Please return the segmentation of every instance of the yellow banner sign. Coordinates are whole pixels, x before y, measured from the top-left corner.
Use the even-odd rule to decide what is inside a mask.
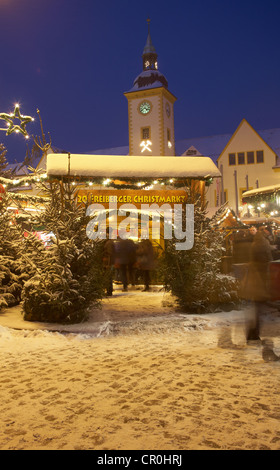
[[[103,190],[77,190],[77,199],[78,203],[87,205],[96,204],[102,204],[106,210],[108,208],[110,203],[117,203],[118,207],[123,204],[132,204],[139,208],[140,208],[142,204],[158,204],[159,206],[163,204],[170,204],[171,208],[175,204],[187,203],[187,196],[185,190],[166,190],[168,191],[160,190],[116,190],[107,189]]]

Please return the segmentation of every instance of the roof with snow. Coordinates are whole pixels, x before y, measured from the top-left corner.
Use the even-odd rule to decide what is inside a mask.
[[[156,70],[149,69],[149,70],[142,71],[136,78],[134,81],[133,87],[128,91],[126,93],[134,92],[136,91],[163,87],[167,89],[168,87],[168,82],[164,75],[160,72]]]
[[[175,145],[176,155],[183,155],[186,151],[192,147],[195,147],[200,154],[206,155],[216,162],[218,158],[224,149],[228,142],[232,136],[232,134],[220,134],[222,135],[217,135],[201,137],[194,137],[182,140],[175,141]]]
[[[242,198],[247,198],[252,197],[259,194],[270,193],[279,192],[280,190],[280,184],[277,184],[275,185],[263,187],[256,189],[247,191],[242,194]]]
[[[210,136],[190,138],[176,141],[176,155],[183,155],[186,150],[193,146],[201,153],[210,157],[215,163],[232,137],[233,134],[227,133],[229,134],[223,134]],[[261,130],[256,131],[275,153],[276,155],[280,156],[280,128],[273,128],[275,129]]]
[[[211,177],[220,177],[221,175],[217,167],[211,159],[207,157],[166,157],[128,156],[96,155],[62,154],[49,154],[47,157],[47,172],[48,176],[64,176],[68,175],[76,177],[117,178],[166,178],[170,177],[181,178],[187,177],[204,179]]]
[[[177,140],[175,144],[176,155],[179,156],[187,155],[187,151],[194,148],[197,152],[196,155],[204,155],[210,157],[215,163],[233,135],[234,134],[228,133],[226,134],[222,134],[210,136],[198,137],[193,137],[181,140]],[[276,155],[280,156],[280,128],[276,128],[272,129],[257,131],[264,141],[269,145]],[[127,155],[129,152],[129,146],[109,148],[90,151],[89,154]]]
[[[178,140],[175,144],[176,156],[182,156],[187,155],[188,150],[193,149],[197,151],[196,156],[204,155],[209,157],[215,162],[225,147],[229,140],[232,136],[232,134],[224,134],[222,135],[217,135],[205,137],[190,138],[182,140]],[[115,147],[95,150],[88,152],[89,154],[110,155],[129,155],[129,146],[123,146],[121,147]],[[279,147],[280,145],[280,128],[279,130]]]
[[[12,164],[8,164],[6,171],[12,170],[11,171],[13,172],[14,176],[21,176],[26,175],[30,172],[29,171],[26,165],[22,164],[23,163],[17,164],[19,163],[16,163]]]

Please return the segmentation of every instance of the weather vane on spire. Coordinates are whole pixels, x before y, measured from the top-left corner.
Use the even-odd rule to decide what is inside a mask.
[[[26,130],[26,125],[30,122],[34,121],[34,118],[27,116],[22,115],[19,108],[19,104],[15,104],[14,112],[9,114],[7,113],[0,113],[0,119],[6,121],[8,127],[6,128],[0,128],[0,130],[5,131],[7,136],[12,134],[14,132],[23,134],[26,138],[30,138]],[[19,124],[18,124],[14,122],[16,119],[19,120]]]

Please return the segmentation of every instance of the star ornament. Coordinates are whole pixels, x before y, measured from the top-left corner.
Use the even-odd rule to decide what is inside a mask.
[[[19,106],[17,103],[15,106],[14,112],[9,114],[5,113],[0,113],[0,119],[5,120],[8,126],[7,130],[5,129],[6,131],[6,135],[10,135],[15,132],[15,133],[19,133],[19,132],[25,136],[27,138],[29,137],[27,132],[26,129],[26,125],[30,122],[34,121],[34,118],[27,116],[22,115],[20,111]],[[20,124],[17,124],[14,122],[17,118],[20,122]]]

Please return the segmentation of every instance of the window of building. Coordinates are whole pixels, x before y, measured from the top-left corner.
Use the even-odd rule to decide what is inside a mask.
[[[244,152],[240,152],[239,154],[238,152],[238,164],[240,165],[244,165],[245,163],[245,154]]]
[[[231,166],[236,165],[236,157],[235,153],[230,153],[229,156],[229,165]]]
[[[171,148],[172,146],[171,138],[171,134],[170,129],[167,129],[167,138],[168,148]]]
[[[148,127],[146,128],[142,128],[142,140],[146,140],[150,139],[150,128]]]
[[[257,151],[256,154],[257,163],[263,163],[264,161],[264,155],[263,150],[259,150],[261,151]]]
[[[255,162],[254,153],[253,151],[249,151],[248,153],[247,151],[247,164],[254,164]]]
[[[188,149],[186,153],[187,156],[190,156],[197,155],[197,150],[195,149]]]

